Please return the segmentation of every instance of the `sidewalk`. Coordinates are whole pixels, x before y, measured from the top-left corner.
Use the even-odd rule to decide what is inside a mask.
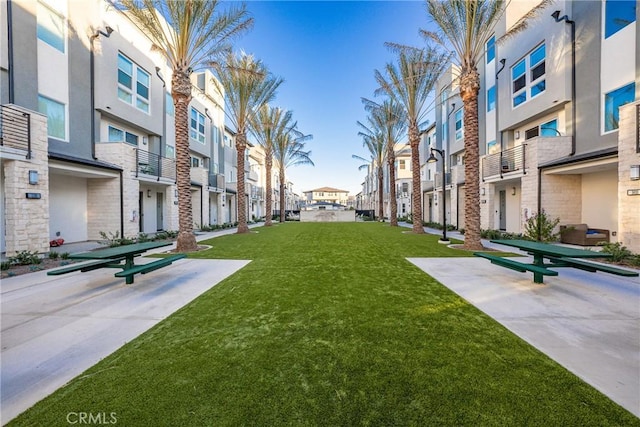
[[[132,340],[249,263],[241,260],[207,260],[183,259],[166,268],[136,277],[135,284],[126,286],[124,279],[114,278],[112,271],[96,270],[85,273],[76,272],[60,276],[47,276],[45,270],[2,280],[1,295],[1,329],[2,339],[0,387],[2,391],[0,409],[2,426],[16,416],[128,342]],[[221,231],[200,234],[195,237],[198,241],[236,232],[235,228]],[[91,249],[91,245],[77,244],[72,250],[78,252]],[[163,252],[175,248],[175,244],[150,252]],[[141,256],[139,263],[152,261]]]
[[[622,277],[604,273],[592,273],[571,268],[561,269],[558,277],[546,277],[544,286],[533,283],[531,273],[521,273],[494,265],[486,260],[474,257],[470,258],[410,258],[409,261],[589,384],[635,415],[640,417],[640,279],[636,277]],[[519,253],[515,248],[497,245],[483,239],[483,246],[503,251]],[[464,236],[456,232],[447,232],[449,237],[464,240]],[[431,234],[442,234],[442,230],[424,229]],[[524,258],[523,262],[533,262]]]

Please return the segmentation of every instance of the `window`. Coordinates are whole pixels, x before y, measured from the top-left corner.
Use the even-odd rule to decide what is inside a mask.
[[[399,160],[399,169],[404,170],[406,168],[406,164],[405,160]]]
[[[166,99],[165,102],[166,114],[173,117],[175,113],[174,106],[174,102],[172,97],[170,93],[166,91],[165,95]]]
[[[196,168],[200,167],[200,159],[192,156],[191,159],[191,166],[192,168]]]
[[[544,123],[540,126],[540,135],[543,136],[547,137],[551,136],[553,137],[557,136],[561,136],[558,131],[557,128],[557,119],[556,121],[555,119],[548,122]]]
[[[48,6],[40,2],[37,4],[37,38],[63,53],[65,52],[65,41],[66,37],[65,26],[65,18]]]
[[[635,84],[633,81],[632,83],[605,94],[604,107],[604,128],[605,132],[612,131],[619,128],[619,107],[626,104],[634,101],[635,97]]]
[[[170,145],[167,145],[165,149],[165,156],[168,158],[175,158],[175,147]]]
[[[494,60],[495,56],[495,36],[492,36],[488,41],[486,44],[486,60],[487,64]]]
[[[512,83],[513,107],[517,106],[545,91],[546,87],[545,72],[546,74],[546,51],[545,44],[542,44],[526,57],[517,63],[512,69]]]
[[[195,140],[201,143],[205,144],[205,119],[203,115],[195,109],[191,107],[190,126],[190,137]]]
[[[118,54],[118,98],[127,103],[133,105],[140,110],[149,113],[149,97],[150,75],[122,54]]]
[[[121,130],[112,126],[108,126],[108,142],[126,142],[132,145],[137,146],[139,137],[135,134]]]
[[[463,109],[459,109],[455,114],[455,137],[456,141],[457,141],[463,138]]]
[[[537,125],[536,127],[529,129],[525,131],[525,138],[526,140],[539,136],[539,128]]]
[[[47,134],[49,137],[66,140],[66,108],[65,104],[60,103],[52,99],[39,95],[38,98],[38,108],[41,113],[47,116]]]
[[[496,98],[495,100],[496,94],[496,89],[495,85],[488,89],[487,94],[487,112],[493,111],[495,109],[496,105]]]
[[[609,37],[621,30],[631,23],[635,21],[636,17],[636,9],[637,5],[635,0],[607,0],[605,3],[605,38]]]
[[[487,143],[487,154],[494,154],[499,152],[500,151],[500,147],[497,145],[497,141],[495,140],[494,140]]]

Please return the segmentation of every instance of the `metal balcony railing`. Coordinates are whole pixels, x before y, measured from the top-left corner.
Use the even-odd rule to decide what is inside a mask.
[[[31,129],[30,114],[23,111],[7,105],[2,105],[0,108],[0,146],[26,151],[25,158],[31,159]]]
[[[225,190],[225,176],[222,174],[211,173],[213,174],[209,174],[208,179],[208,184],[210,188],[217,192],[224,192]]]
[[[146,151],[136,148],[136,163],[137,167],[135,176],[137,177],[141,174],[155,176],[157,179],[164,178],[176,181],[176,163],[174,159],[161,156],[157,154]]]
[[[263,200],[264,198],[264,189],[261,187],[255,186],[251,186],[251,196],[252,200]]]
[[[482,177],[483,181],[487,178],[496,176],[500,176],[500,179],[506,173],[518,171],[526,172],[526,150],[527,144],[523,144],[491,155],[488,155],[482,159]]]

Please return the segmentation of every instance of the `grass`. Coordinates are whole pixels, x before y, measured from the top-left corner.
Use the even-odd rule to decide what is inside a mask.
[[[116,413],[118,424],[130,426],[324,425],[329,426],[379,425],[638,425],[639,420],[406,261],[404,257],[443,257],[472,255],[437,244],[438,236],[414,235],[379,223],[315,224],[287,223],[241,235],[222,236],[205,243],[214,247],[191,257],[252,259],[250,264],[18,417],[11,425],[64,425],[67,412],[75,411]]]

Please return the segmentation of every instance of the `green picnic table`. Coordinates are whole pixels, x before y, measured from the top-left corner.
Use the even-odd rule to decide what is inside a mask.
[[[558,267],[571,267],[591,272],[600,271],[622,276],[635,277],[639,276],[638,272],[605,265],[592,263],[580,259],[599,258],[611,258],[610,254],[587,250],[568,247],[534,241],[514,239],[498,239],[490,242],[520,249],[533,256],[533,263],[525,263],[489,254],[485,252],[477,252],[473,255],[488,259],[494,264],[522,272],[530,271],[534,273],[534,283],[543,283],[543,276],[557,276],[558,272],[548,269]],[[545,264],[545,259],[549,261]]]
[[[69,259],[95,260],[92,262],[75,265],[49,271],[47,275],[58,275],[76,271],[85,272],[101,268],[119,268],[123,270],[115,273],[115,277],[125,277],[127,285],[134,283],[134,275],[138,273],[144,274],[171,264],[172,262],[187,256],[183,254],[177,254],[148,263],[137,265],[134,262],[134,258],[149,250],[171,245],[172,242],[162,241],[160,242],[148,242],[132,244],[85,252],[77,253],[69,255]]]

